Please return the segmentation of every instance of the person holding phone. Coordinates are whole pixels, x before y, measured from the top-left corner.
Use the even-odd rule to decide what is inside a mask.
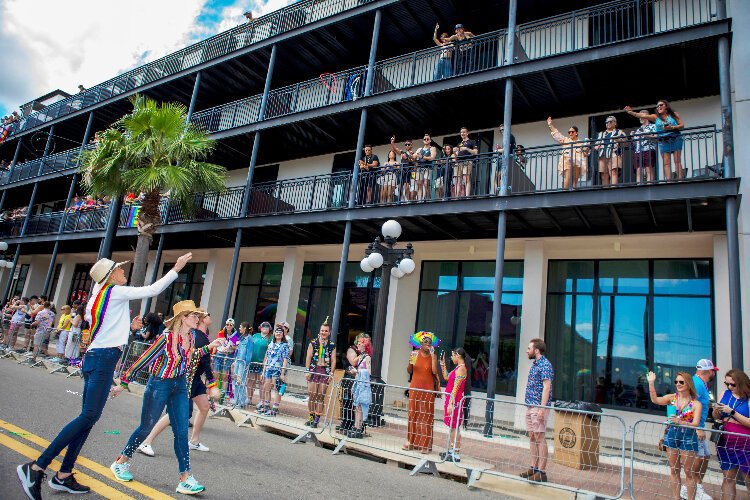
[[[726,389],[720,401],[713,409],[714,420],[723,422],[723,431],[730,433],[750,435],[750,409],[747,404],[750,397],[750,378],[741,370],[731,369],[725,374],[724,381]],[[736,480],[739,472],[743,473],[746,483],[750,478],[750,438],[727,434],[720,437],[716,447],[721,469],[724,476],[721,489],[723,499],[734,499],[736,495]]]
[[[401,448],[405,450],[417,450],[421,453],[426,454],[432,452],[434,417],[434,403],[436,396],[436,382],[439,390],[438,360],[434,350],[440,343],[440,339],[431,332],[421,331],[414,335],[411,341],[413,347],[418,347],[411,352],[407,371],[411,376],[411,381],[409,387],[407,442]]]
[[[681,466],[685,471],[687,490],[687,499],[696,499],[695,463],[698,450],[698,437],[696,431],[700,424],[702,409],[702,404],[697,398],[697,394],[692,376],[686,372],[678,372],[674,379],[676,393],[657,397],[655,386],[656,374],[651,370],[647,375],[651,403],[668,407],[668,420],[669,424],[664,439],[664,445],[667,449],[671,475],[671,487],[674,498],[680,498],[681,481],[680,474]]]

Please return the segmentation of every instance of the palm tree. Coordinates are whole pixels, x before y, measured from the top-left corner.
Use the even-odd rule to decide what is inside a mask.
[[[129,98],[134,110],[116,121],[109,129],[100,133],[97,148],[82,152],[81,167],[83,186],[87,193],[116,199],[128,193],[145,193],[137,221],[138,239],[130,282],[137,287],[144,283],[149,249],[154,235],[161,221],[159,207],[161,193],[169,192],[170,203],[177,203],[189,212],[195,209],[194,194],[198,192],[225,190],[226,169],[222,166],[202,161],[214,150],[214,142],[206,132],[186,121],[186,107],[178,103],[160,103],[139,95]]]

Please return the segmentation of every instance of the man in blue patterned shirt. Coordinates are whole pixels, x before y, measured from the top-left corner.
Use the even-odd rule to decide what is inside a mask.
[[[547,346],[542,339],[536,338],[531,340],[527,349],[528,358],[533,361],[529,372],[525,395],[525,404],[529,405],[526,410],[526,427],[530,440],[531,468],[519,476],[523,478],[537,482],[547,482],[547,477],[545,470],[548,457],[548,451],[545,437],[546,431],[546,422],[550,411],[544,407],[550,405],[551,385],[554,375],[554,370],[548,359],[544,355]]]

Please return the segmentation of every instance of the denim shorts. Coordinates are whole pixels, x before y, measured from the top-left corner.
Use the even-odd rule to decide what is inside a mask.
[[[271,379],[280,377],[281,373],[281,367],[275,366],[267,366],[264,375],[265,380],[266,379]]]
[[[697,457],[705,457],[707,458],[711,456],[709,445],[709,440],[706,438],[702,439],[698,439],[698,444]]]
[[[691,452],[698,452],[699,448],[699,442],[695,429],[690,429],[682,427],[670,426],[664,439],[664,446],[674,449]]]

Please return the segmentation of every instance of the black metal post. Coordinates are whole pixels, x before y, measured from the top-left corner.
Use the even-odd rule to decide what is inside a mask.
[[[111,201],[106,230],[105,235],[102,241],[98,258],[111,258],[113,241],[119,226],[123,204],[123,200],[122,196],[115,196]]]
[[[7,301],[9,297],[12,282],[15,272],[20,254],[20,249],[21,245],[19,243],[16,248],[15,255],[14,254],[13,264],[10,270],[8,281],[6,285],[3,297],[3,302]]]
[[[242,228],[238,228],[236,234],[235,242],[234,246],[232,259],[230,267],[229,279],[229,285],[227,288],[222,316],[222,322],[229,318],[229,312],[232,296],[234,289],[234,285],[242,239]]]
[[[375,321],[373,331],[372,344],[373,348],[371,372],[372,379],[382,380],[382,367],[385,330],[391,274],[391,269],[394,267],[395,263],[390,255],[390,251],[393,247],[393,243],[388,243],[389,252],[384,255],[384,262],[381,269],[381,279]]]
[[[0,211],[1,213],[4,208],[5,203],[7,194],[7,190],[3,190],[2,195],[0,198]]]
[[[366,82],[364,96],[369,96],[371,95],[374,82],[375,64],[382,14],[381,9],[376,9],[371,43],[366,76]]]
[[[35,182],[32,192],[30,201],[28,207],[27,212],[22,228],[21,235],[22,237],[26,235],[27,228],[32,214],[38,188],[38,182]]]
[[[8,175],[8,183],[12,178],[12,173],[14,168],[16,164],[20,153],[20,149],[22,145],[23,137],[19,137],[18,139],[16,148],[9,168]]]
[[[201,79],[201,73],[202,72],[198,71],[195,78],[194,85],[190,101],[186,118],[186,122],[190,122],[192,115],[194,111],[196,101]]]
[[[46,157],[48,155],[54,133],[55,126],[53,124],[50,128],[45,146],[45,147],[42,158]]]
[[[163,249],[166,237],[166,234],[161,234],[157,248],[154,264],[152,270],[150,283],[154,283],[157,279],[159,275],[159,269],[160,267]],[[152,297],[148,297],[144,302],[141,312],[141,315],[144,315],[150,311],[152,302]]]
[[[345,273],[348,260],[349,249],[351,238],[351,221],[347,220],[345,226],[344,238],[342,244],[342,250],[334,304],[334,309],[331,330],[331,336],[332,342],[336,342],[338,336],[343,298]]]
[[[725,202],[727,237],[730,322],[730,329],[732,368],[744,370],[744,362],[742,328],[740,258],[738,221],[739,211],[737,197],[728,197]],[[728,37],[721,37],[718,42],[718,53],[720,96],[722,119],[723,160],[724,174],[725,178],[735,178],[735,163],[733,143],[733,113],[731,101],[730,60],[730,46]],[[717,11],[719,19],[726,19],[726,1],[720,0],[717,4]]]
[[[277,52],[277,47],[275,43],[272,47],[271,54],[269,60],[268,69],[264,85],[264,88],[259,109],[258,121],[265,119],[268,97],[270,90],[273,72],[274,70]]]
[[[496,388],[497,368],[499,357],[499,344],[502,309],[502,302],[506,229],[506,214],[504,210],[499,210],[498,218],[492,317],[491,328],[489,365],[488,369],[487,394],[488,401],[485,410],[485,422],[484,435],[491,438],[494,407],[494,400]],[[506,81],[504,101],[504,114],[503,151],[501,171],[501,196],[507,196],[509,167],[511,159],[510,142],[512,115],[513,91],[513,81],[509,77]],[[512,62],[515,44],[516,20],[517,0],[511,0],[509,7],[509,19],[507,44],[509,56]]]
[[[49,297],[50,295],[49,286],[50,286],[57,257],[59,248],[59,240],[56,240],[54,245],[52,254],[49,266],[47,271],[43,288],[43,294]]]

